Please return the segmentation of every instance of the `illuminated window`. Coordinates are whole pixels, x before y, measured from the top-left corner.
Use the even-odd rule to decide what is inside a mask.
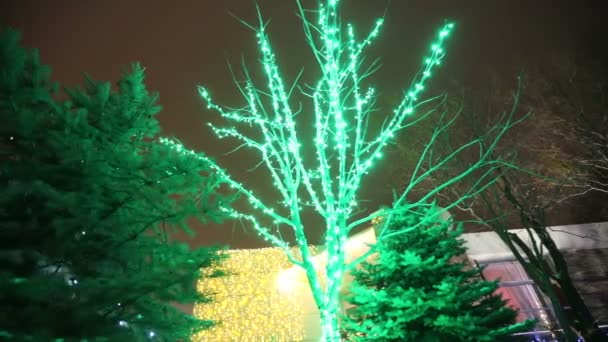
[[[538,322],[537,329],[542,330],[551,330],[555,328],[556,322],[552,307],[548,298],[542,294],[542,293],[526,273],[518,261],[501,261],[486,263],[483,272],[484,279],[491,280],[500,279],[500,287],[497,291],[502,294],[503,298],[508,301],[508,305],[518,310],[517,321],[523,321],[527,319],[536,319]]]

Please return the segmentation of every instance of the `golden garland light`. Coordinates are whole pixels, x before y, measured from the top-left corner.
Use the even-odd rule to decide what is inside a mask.
[[[298,341],[304,338],[304,324],[302,308],[287,291],[282,291],[278,282],[280,271],[290,268],[292,265],[281,248],[263,248],[246,250],[228,250],[229,257],[223,264],[221,268],[229,274],[223,277],[215,278],[202,278],[197,285],[199,291],[212,294],[213,302],[205,304],[197,304],[194,309],[194,315],[202,319],[212,318],[220,321],[219,325],[194,335],[192,341],[253,341],[257,342],[266,341]]]

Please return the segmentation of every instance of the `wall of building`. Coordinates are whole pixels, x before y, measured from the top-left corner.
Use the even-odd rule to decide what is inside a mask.
[[[604,323],[608,323],[608,247],[601,249],[591,249],[569,250],[564,252],[564,256],[569,266],[569,271],[574,283],[585,302],[598,321]]]
[[[608,248],[608,222],[549,227],[549,232],[552,238],[560,250],[583,250]],[[513,254],[494,232],[482,232],[478,233],[468,233],[463,235],[467,249],[467,254],[469,258],[481,262],[491,261],[503,259],[514,259]],[[523,229],[514,229],[509,231],[518,235],[524,242],[529,243],[530,239],[527,231]]]

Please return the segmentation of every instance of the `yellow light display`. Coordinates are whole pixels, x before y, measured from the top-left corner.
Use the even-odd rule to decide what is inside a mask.
[[[241,342],[286,341],[300,341],[304,339],[304,313],[300,304],[281,284],[285,285],[279,277],[281,271],[292,267],[282,248],[263,248],[248,250],[229,250],[229,257],[221,267],[229,274],[224,277],[200,280],[197,286],[199,291],[213,294],[214,302],[207,304],[197,304],[194,309],[194,315],[202,319],[211,319],[221,321],[217,326],[193,336],[193,341],[218,342],[237,341]],[[294,255],[298,254],[294,249]]]

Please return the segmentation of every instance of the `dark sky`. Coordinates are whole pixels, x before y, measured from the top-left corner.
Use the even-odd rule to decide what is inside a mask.
[[[148,89],[160,92],[160,101],[164,108],[159,117],[165,134],[175,136],[191,147],[215,157],[245,183],[252,180],[258,188],[265,188],[265,178],[245,171],[256,162],[251,153],[224,154],[235,145],[215,139],[204,124],[218,115],[205,111],[195,89],[198,84],[206,85],[221,103],[239,105],[225,61],[238,64],[243,55],[253,70],[257,67],[253,33],[231,16],[229,12],[249,22],[255,19],[254,0],[181,0],[177,1],[141,0],[58,0],[50,1],[28,0],[3,0],[0,9],[2,20],[9,25],[22,31],[24,45],[39,48],[43,63],[53,66],[53,78],[66,86],[81,83],[83,71],[98,79],[117,81],[123,68],[133,61],[139,61],[146,67]],[[440,78],[434,81],[430,94],[438,92],[442,82],[453,78],[466,85],[483,84],[488,71],[509,69],[540,61],[552,53],[577,49],[584,43],[596,41],[599,45],[605,42],[604,32],[598,29],[603,15],[599,1],[527,0],[494,1],[446,0],[345,0],[344,10],[361,32],[370,27],[376,17],[388,10],[383,33],[370,54],[382,58],[383,64],[374,81],[382,95],[394,95],[409,83],[409,78],[418,66],[430,38],[445,18],[454,20],[457,25]],[[292,80],[301,66],[314,72],[309,53],[303,41],[300,23],[295,14],[294,2],[286,0],[258,0],[264,16],[271,20],[269,32],[288,80]],[[226,225],[204,229],[192,242],[195,246],[223,242],[235,248],[253,247],[263,245],[253,233],[244,234],[241,228]],[[371,210],[390,200],[386,195],[372,191],[368,189]]]

